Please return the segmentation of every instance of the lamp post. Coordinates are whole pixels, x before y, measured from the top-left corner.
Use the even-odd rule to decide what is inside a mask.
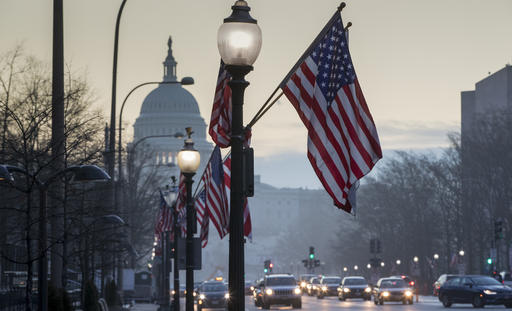
[[[172,187],[168,197],[169,203],[173,210],[173,227],[174,237],[173,241],[174,247],[174,256],[173,260],[174,276],[174,289],[173,306],[175,311],[180,311],[180,292],[179,290],[180,286],[179,271],[178,260],[179,256],[178,249],[178,240],[179,236],[178,234],[181,230],[179,229],[178,222],[178,213],[176,201],[178,195],[176,187],[176,177],[172,175]]]
[[[0,165],[0,181],[6,181],[10,182],[14,180],[12,173],[19,173],[33,179],[39,189],[40,195],[39,233],[39,250],[40,254],[39,265],[39,293],[38,310],[43,311],[48,311],[48,280],[47,237],[47,193],[49,185],[59,177],[68,173],[72,173],[75,182],[107,181],[111,178],[104,170],[94,165],[90,165],[72,166],[59,171],[50,177],[46,181],[42,181],[34,175],[23,168],[7,165]]]
[[[196,230],[195,224],[196,226],[194,204],[192,196],[192,178],[195,174],[200,164],[200,155],[198,151],[193,148],[194,144],[191,138],[192,130],[190,127],[186,129],[188,137],[183,148],[178,154],[178,165],[185,178],[186,192],[186,210],[187,224],[186,247],[186,311],[194,311],[194,299],[193,295],[194,289],[194,282],[193,259],[194,254],[193,243],[193,236]],[[175,291],[179,290],[178,287]]]
[[[243,168],[242,164],[244,132],[243,125],[243,112],[244,90],[249,85],[244,76],[253,70],[252,66],[259,54],[262,42],[261,32],[256,20],[251,17],[249,13],[250,9],[246,1],[238,0],[232,7],[232,15],[225,19],[218,31],[218,49],[226,69],[232,77],[229,85],[232,91],[231,158],[231,177],[230,214],[229,227],[230,231],[229,244],[229,293],[231,298],[228,302],[228,311],[245,310],[244,281],[244,260],[243,211],[244,196],[243,191]]]

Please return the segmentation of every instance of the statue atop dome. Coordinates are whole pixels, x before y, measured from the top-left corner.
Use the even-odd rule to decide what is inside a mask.
[[[169,36],[168,43],[168,53],[166,58],[164,62],[163,61],[164,69],[164,74],[163,81],[167,82],[170,81],[174,82],[177,81],[177,73],[176,71],[177,63],[172,53],[172,38],[173,37]]]

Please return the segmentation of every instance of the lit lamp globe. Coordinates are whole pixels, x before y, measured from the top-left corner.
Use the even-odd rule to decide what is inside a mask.
[[[178,153],[177,159],[178,157],[178,165],[182,173],[194,174],[197,170],[200,164],[200,153],[193,148],[193,143],[191,139],[186,139],[184,148]]]
[[[256,20],[251,17],[249,13],[250,9],[246,1],[238,0],[232,7],[233,12],[230,16],[224,19],[224,23],[219,27],[217,39],[219,52],[223,61],[227,65],[248,66],[252,66],[256,60],[260,52],[262,44],[262,34]]]

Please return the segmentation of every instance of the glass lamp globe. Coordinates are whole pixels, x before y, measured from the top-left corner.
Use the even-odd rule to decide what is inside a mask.
[[[262,34],[256,20],[251,17],[249,13],[250,9],[246,1],[238,0],[232,7],[232,15],[225,19],[223,24],[219,27],[217,39],[218,47],[222,59],[226,65],[230,65],[251,66],[256,60],[260,52],[262,44]]]
[[[195,173],[200,165],[200,153],[193,148],[193,143],[190,138],[185,141],[185,145],[183,149],[179,152],[177,157],[178,165],[182,173]]]

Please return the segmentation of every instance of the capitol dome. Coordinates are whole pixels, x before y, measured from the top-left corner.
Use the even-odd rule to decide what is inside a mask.
[[[176,133],[185,133],[185,128],[191,127],[194,133],[192,137],[195,143],[195,147],[201,154],[201,166],[198,171],[199,174],[204,167],[203,161],[207,161],[213,148],[211,143],[207,142],[206,137],[206,124],[200,113],[199,105],[193,95],[179,83],[172,84],[166,83],[161,83],[145,97],[142,104],[139,117],[136,120],[134,126],[134,143],[144,138],[144,143],[148,149],[154,151],[155,155],[155,162],[167,164],[172,163],[176,164],[176,155],[183,146],[183,140],[171,136]],[[169,36],[168,43],[168,52],[163,65],[163,82],[177,82],[177,64],[172,52],[172,40]]]
[[[141,114],[150,113],[154,113],[159,114],[163,113],[168,114],[183,113],[198,114],[200,113],[198,103],[190,92],[183,88],[181,84],[160,84],[157,88],[150,92],[144,100],[141,109]]]

